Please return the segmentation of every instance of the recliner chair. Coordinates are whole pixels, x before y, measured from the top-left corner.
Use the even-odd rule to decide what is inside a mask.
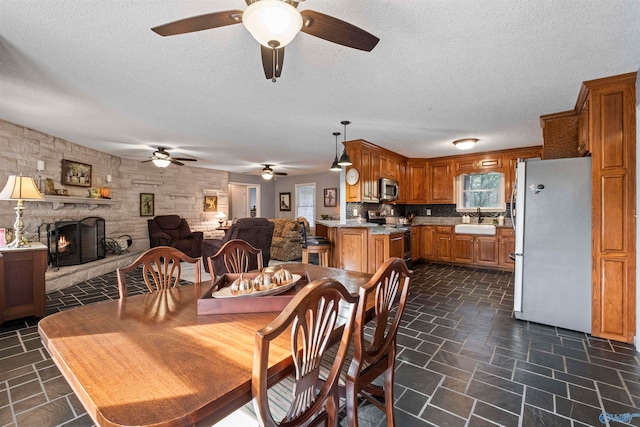
[[[177,215],[161,215],[148,220],[148,228],[150,243],[150,248],[161,246],[169,246],[177,249],[189,256],[196,259],[202,255],[203,232],[192,232],[186,220]]]
[[[271,256],[270,250],[274,228],[274,223],[264,218],[241,218],[227,231],[223,239],[206,239],[203,243],[202,255],[204,259],[217,253],[220,248],[229,240],[238,239],[246,241],[255,248],[262,250],[263,260],[263,265],[268,266]],[[222,259],[219,259],[214,262],[214,267],[216,274],[228,273]],[[256,259],[251,259],[249,266],[249,270],[253,270],[258,268]],[[205,271],[209,272],[208,264],[204,263]]]

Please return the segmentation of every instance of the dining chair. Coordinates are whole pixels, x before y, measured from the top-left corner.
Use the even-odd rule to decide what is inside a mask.
[[[181,266],[181,262],[185,262],[194,264],[195,274],[194,284],[199,285],[201,281],[201,269],[202,261],[198,258],[193,258],[185,254],[179,250],[168,246],[158,246],[148,250],[141,255],[130,265],[116,270],[120,297],[124,299],[127,295],[126,274],[141,266],[142,266],[142,277],[146,285],[150,292],[158,291],[172,288],[177,286],[180,280],[182,270]]]
[[[254,247],[249,243],[240,239],[228,240],[214,255],[206,257],[213,284],[216,278],[215,264],[217,259],[222,259],[224,265],[229,273],[241,273],[249,271],[251,263],[251,256],[256,256],[257,270],[262,272],[263,266],[263,261],[262,250]]]
[[[360,288],[355,318],[353,352],[353,357],[348,369],[345,381],[345,389],[348,427],[358,427],[358,394],[386,413],[387,427],[395,426],[393,389],[397,333],[407,300],[412,272],[408,270],[403,259],[393,257],[387,260],[367,283]],[[375,308],[375,317],[368,323],[367,306],[373,303]],[[383,388],[374,384],[374,380],[383,375],[384,380]],[[374,397],[384,397],[384,405]],[[370,339],[364,336],[369,335]]]
[[[310,283],[299,291],[276,319],[256,333],[252,382],[253,402],[259,425],[271,427],[313,426],[322,425],[337,426],[339,405],[338,390],[338,379],[345,361],[352,333],[357,297],[349,294],[342,284],[332,279],[323,278]],[[282,339],[289,339],[288,349],[293,360],[294,369],[292,386],[287,388],[286,401],[278,401],[279,408],[274,408],[270,405],[268,377],[267,371],[272,342],[277,339],[279,343],[277,350],[278,357],[282,357]],[[320,368],[322,356],[334,342],[337,347],[336,355],[326,376]],[[282,414],[274,417],[274,412]]]

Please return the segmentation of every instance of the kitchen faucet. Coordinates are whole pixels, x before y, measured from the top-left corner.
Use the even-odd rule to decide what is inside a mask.
[[[481,211],[481,208],[479,207],[477,208],[478,218],[478,224],[482,223],[483,219]]]

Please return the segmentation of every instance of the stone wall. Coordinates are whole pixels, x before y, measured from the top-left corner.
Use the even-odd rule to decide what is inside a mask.
[[[0,189],[4,187],[9,174],[31,175],[38,181],[37,160],[45,161],[45,169],[40,176],[53,179],[57,188],[67,188],[70,197],[88,197],[88,187],[62,186],[61,181],[61,160],[65,159],[90,164],[92,168],[92,187],[110,186],[113,205],[101,206],[91,209],[86,204],[66,205],[56,210],[51,202],[25,202],[24,219],[26,233],[31,240],[37,240],[37,232],[40,225],[64,219],[80,219],[90,216],[100,216],[106,220],[106,237],[116,237],[125,234],[133,236],[132,252],[144,251],[148,246],[147,217],[140,217],[139,202],[139,193],[153,193],[155,197],[155,215],[176,214],[186,218],[193,230],[204,231],[207,238],[217,234],[214,230],[218,223],[214,217],[216,212],[204,212],[204,195],[214,195],[218,197],[218,209],[228,214],[228,172],[188,166],[181,167],[173,165],[163,169],[155,167],[151,162],[142,164],[137,160],[129,160],[114,156],[27,128],[0,120]],[[14,201],[0,201],[0,227],[13,227],[15,220]],[[40,242],[46,243],[46,231],[43,225]],[[106,175],[112,175],[112,183],[107,186]],[[135,183],[136,180],[158,183],[154,184]]]

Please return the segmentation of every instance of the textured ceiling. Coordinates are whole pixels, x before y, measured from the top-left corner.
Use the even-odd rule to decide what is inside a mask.
[[[334,131],[343,131],[340,120],[351,120],[346,139],[361,138],[409,157],[433,157],[457,154],[451,142],[464,137],[480,138],[475,152],[541,144],[540,115],[574,108],[581,82],[640,69],[640,2],[635,0],[437,0],[427,1],[405,0],[309,0],[300,3],[299,10],[311,9],[343,19],[380,37],[380,43],[369,53],[333,44],[301,32],[286,49],[282,77],[274,84],[263,76],[259,46],[241,24],[173,37],[160,37],[149,28],[191,16],[247,6],[243,0],[130,0],[98,1],[76,0],[0,0],[0,118],[121,157],[145,160],[157,146],[170,147],[174,156],[198,158],[197,166],[240,172],[258,172],[261,163],[275,163],[274,170],[297,174],[327,170],[334,156]]]

